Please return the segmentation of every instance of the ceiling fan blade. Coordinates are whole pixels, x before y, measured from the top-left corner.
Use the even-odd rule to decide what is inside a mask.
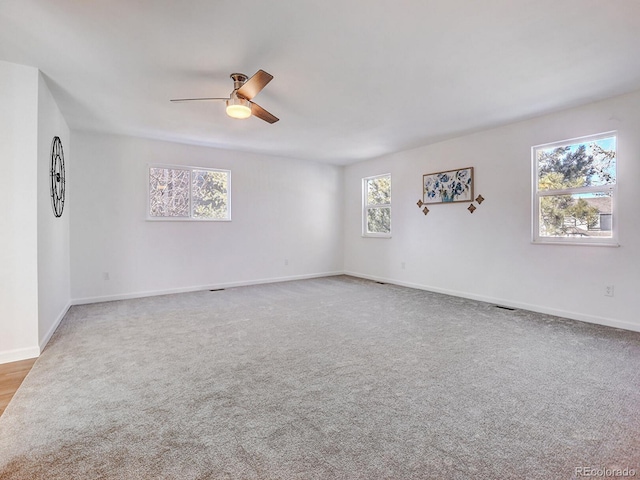
[[[172,99],[169,101],[173,102],[194,101],[199,101],[220,100],[229,100],[229,98],[228,97],[222,98],[214,97],[216,98],[190,98],[176,99]]]
[[[262,70],[260,70],[257,72],[237,90],[237,94],[248,100],[250,100],[256,96],[273,78],[273,76]]]
[[[250,102],[251,106],[251,111],[252,115],[257,117],[267,122],[272,124],[280,120],[272,114],[267,111],[254,102]]]

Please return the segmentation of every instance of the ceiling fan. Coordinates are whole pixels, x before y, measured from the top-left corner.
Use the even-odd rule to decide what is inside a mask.
[[[173,99],[170,102],[194,101],[217,100],[222,100],[226,101],[226,114],[233,118],[244,119],[252,115],[272,124],[280,120],[251,100],[273,79],[273,76],[262,70],[258,70],[250,79],[245,74],[239,73],[233,73],[229,76],[234,80],[234,88],[229,97],[219,98],[195,98]]]

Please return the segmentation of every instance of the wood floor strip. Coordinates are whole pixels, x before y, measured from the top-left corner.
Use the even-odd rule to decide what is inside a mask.
[[[33,366],[36,360],[36,358],[3,364],[0,364],[0,416],[1,416],[21,384]]]

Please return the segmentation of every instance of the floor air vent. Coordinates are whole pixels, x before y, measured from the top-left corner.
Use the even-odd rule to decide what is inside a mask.
[[[498,305],[494,305],[495,308],[497,308],[510,311],[514,311],[517,309],[509,307],[505,306]]]
[[[223,291],[226,289],[222,288],[219,288],[221,289],[214,289],[208,290],[211,292]]]
[[[375,283],[383,285],[387,285],[385,284],[387,283],[383,282],[376,281]]]

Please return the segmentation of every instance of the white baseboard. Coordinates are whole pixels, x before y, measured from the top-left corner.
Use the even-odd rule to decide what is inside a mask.
[[[80,298],[71,300],[71,305],[77,305],[130,299],[172,294],[218,289],[229,288],[262,284],[317,278],[340,275],[345,273],[341,271],[328,272],[280,277],[230,282],[207,285],[202,285],[162,290],[137,292],[131,293]]]
[[[491,297],[464,292],[444,289],[418,284],[353,272],[345,271],[345,275],[402,286],[460,297],[479,301],[489,303],[541,313],[590,323],[612,327],[631,331],[640,332],[640,324],[636,324],[619,320],[574,312],[550,308],[543,306],[519,302],[515,302],[507,299]]]
[[[40,353],[40,349],[36,346],[32,346],[34,347],[30,347],[0,352],[0,364],[8,363],[23,360],[39,357]]]
[[[49,330],[40,340],[39,344],[41,353],[49,341],[62,320],[68,311],[71,306],[71,302],[68,302],[66,306],[62,310]]]
[[[56,318],[55,322],[44,336],[40,338],[38,346],[29,347],[20,349],[16,349],[3,352],[0,352],[0,364],[6,363],[39,357],[40,353],[42,352],[71,306],[71,302],[69,302],[62,310]]]

